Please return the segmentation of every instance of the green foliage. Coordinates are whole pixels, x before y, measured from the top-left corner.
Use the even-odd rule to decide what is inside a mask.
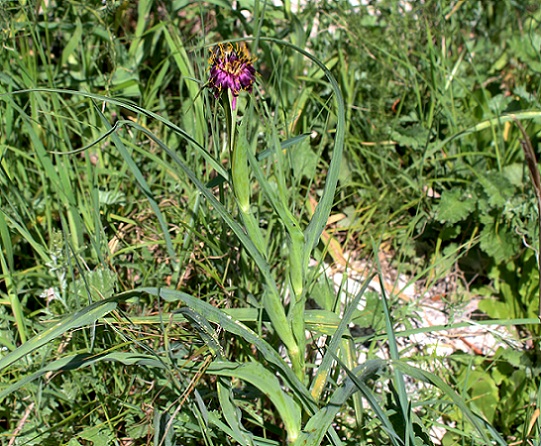
[[[506,349],[500,348],[491,359],[477,358],[458,353],[448,358],[454,374],[456,386],[470,399],[475,411],[483,416],[500,432],[509,438],[520,438],[527,435],[536,403],[537,387],[540,372],[535,353],[526,353],[512,349]],[[446,444],[454,435],[449,435]],[[457,413],[458,418],[462,415]]]
[[[479,444],[538,441],[539,325],[535,319],[539,282],[535,249],[539,242],[537,210],[514,119],[522,121],[535,148],[541,131],[538,94],[541,78],[539,7],[527,2],[398,2],[386,0],[353,8],[347,1],[308,1],[296,12],[289,1],[277,6],[266,1],[141,1],[0,3],[0,277],[0,444],[311,445],[327,444],[430,445],[432,427],[446,427],[443,444]],[[531,338],[532,349],[501,349],[491,358],[457,354],[448,359],[407,356],[401,340],[410,334],[450,327],[415,328],[410,310],[385,290],[380,254],[390,247],[395,267],[431,284],[459,265],[473,290],[486,296],[479,309]],[[216,42],[245,40],[256,60],[258,77],[252,93],[242,92],[233,111],[230,97],[217,100],[207,87],[209,47]],[[336,241],[344,238],[350,250],[373,259],[374,267],[356,295],[343,297],[323,271]],[[333,235],[326,222],[333,212],[345,214]],[[382,295],[367,288],[375,274],[381,280]]]

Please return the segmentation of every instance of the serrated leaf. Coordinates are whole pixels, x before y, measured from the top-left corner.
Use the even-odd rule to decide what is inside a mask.
[[[491,223],[484,226],[481,232],[481,237],[480,246],[483,251],[493,258],[496,263],[499,263],[510,260],[516,253],[520,245],[516,236],[505,226],[501,225],[496,221],[492,221]]]
[[[511,183],[506,177],[506,176],[499,172],[492,172],[488,174],[479,176],[479,181],[488,197],[489,205],[493,207],[503,207],[509,199],[514,193],[514,188]]]
[[[421,126],[419,125],[415,125],[407,128],[401,128],[391,133],[391,138],[403,146],[409,147],[413,149],[418,149],[425,146],[428,139],[429,131]]]
[[[101,426],[97,426],[95,427],[91,427],[84,430],[78,435],[81,438],[93,442],[93,446],[106,446],[110,445],[113,439],[112,433],[108,430]]]
[[[518,187],[523,187],[525,178],[525,171],[523,163],[514,163],[503,167],[502,171],[505,176],[511,185]]]
[[[78,279],[75,283],[75,287],[78,293],[84,296],[86,290],[90,293],[94,301],[106,299],[113,295],[116,284],[116,274],[109,269],[105,268],[97,268],[97,269],[86,274],[84,279]]]
[[[471,194],[469,194],[464,196],[461,190],[455,189],[457,190],[447,190],[442,193],[440,202],[436,209],[436,217],[440,222],[445,223],[454,224],[467,218],[475,209],[475,197]]]
[[[442,229],[440,232],[440,236],[441,240],[446,241],[452,240],[457,237],[460,233],[461,229],[460,225],[446,224]],[[452,248],[456,250],[456,247]]]

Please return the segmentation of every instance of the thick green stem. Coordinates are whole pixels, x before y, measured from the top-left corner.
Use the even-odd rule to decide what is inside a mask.
[[[260,252],[265,256],[266,252],[265,242],[257,219],[252,213],[250,200],[251,196],[251,177],[248,162],[248,152],[251,148],[246,136],[245,126],[240,126],[240,135],[236,136],[236,109],[232,111],[232,107],[228,107],[229,109],[231,122],[227,129],[234,134],[229,135],[229,147],[231,158],[231,180],[236,200],[239,208],[239,212],[243,221],[247,233]],[[229,94],[229,101],[233,100],[230,92]]]
[[[295,296],[293,296],[290,317],[286,316],[285,310],[280,295],[268,289],[263,298],[263,304],[271,320],[274,329],[286,347],[295,373],[300,379],[304,379],[305,364],[304,359],[304,305],[297,301],[302,294],[303,277],[302,270],[302,258],[304,237],[301,230],[289,231],[290,235],[290,278]],[[224,100],[224,107],[228,136],[229,150],[231,158],[231,182],[239,210],[246,232],[260,253],[265,257],[266,251],[266,246],[262,232],[257,219],[251,211],[251,172],[248,163],[249,154],[253,158],[252,148],[247,138],[245,126],[241,125],[237,135],[236,110],[231,106],[233,99],[231,92]],[[298,315],[296,308],[301,310]],[[294,228],[299,229],[294,223]]]
[[[299,379],[305,377],[305,360],[304,355],[306,346],[305,325],[305,307],[306,299],[304,293],[304,273],[303,262],[304,236],[297,223],[292,221],[287,226],[289,238],[289,273],[292,295],[289,317],[291,327],[299,352],[298,362],[296,365],[299,371]]]

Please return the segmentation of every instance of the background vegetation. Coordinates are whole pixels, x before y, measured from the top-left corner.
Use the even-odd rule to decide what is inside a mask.
[[[530,143],[539,157],[541,64],[541,10],[537,2],[507,0],[398,2],[382,0],[355,7],[345,0],[306,1],[298,10],[288,1],[70,1],[0,2],[0,322],[0,442],[4,445],[184,445],[539,444],[540,373],[537,258],[539,238],[537,204],[521,145]],[[398,288],[380,295],[367,291],[371,272],[384,281],[383,261],[426,291],[436,289],[451,308],[480,295],[484,321],[508,326],[517,339],[487,356],[458,351],[448,357],[414,353],[400,339],[419,332],[411,305],[400,300]],[[209,50],[216,42],[246,40],[259,75],[253,92],[240,94],[237,113],[236,171],[228,145],[227,108],[206,88]],[[372,265],[360,294],[344,300],[336,289],[325,265],[340,264],[348,252]]]

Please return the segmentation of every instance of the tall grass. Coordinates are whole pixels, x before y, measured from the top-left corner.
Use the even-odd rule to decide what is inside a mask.
[[[367,291],[374,275],[384,282],[379,253],[392,248],[395,267],[431,284],[459,263],[467,273],[493,279],[505,298],[490,316],[536,333],[537,324],[525,302],[535,284],[526,269],[527,250],[507,247],[497,228],[516,228],[522,211],[505,208],[505,198],[518,189],[526,206],[533,200],[513,166],[522,161],[517,130],[506,126],[518,118],[536,142],[538,74],[514,72],[513,62],[498,71],[491,56],[512,57],[506,43],[527,36],[536,43],[539,10],[507,2],[488,5],[429,1],[409,12],[385,0],[376,6],[378,14],[341,2],[309,2],[296,15],[288,2],[276,7],[265,1],[169,3],[140,2],[4,4],[0,84],[0,286],[1,302],[0,413],[1,444],[235,444],[252,445],[433,444],[432,426],[447,428],[443,443],[498,444],[538,439],[535,414],[538,376],[534,353],[525,350],[520,360],[507,353],[461,367],[462,356],[436,361],[456,370],[456,376],[443,366],[425,369],[426,357],[405,358],[399,339],[428,330],[408,328],[398,297]],[[234,110],[207,88],[209,50],[216,42],[246,42],[257,59],[258,77],[253,93],[241,93]],[[354,299],[343,301],[323,270],[341,236],[374,265]],[[498,415],[475,400],[507,407],[532,404],[513,419]],[[498,281],[511,266],[525,275],[523,281],[507,288]],[[351,324],[370,319],[374,335],[354,338]],[[329,216],[342,211],[347,217],[343,226],[328,226]],[[525,392],[513,400],[504,387],[517,382]],[[491,76],[508,83],[511,71],[519,88],[495,86]],[[516,63],[536,62],[536,55],[524,48]],[[523,237],[534,244],[539,236],[524,222]],[[499,198],[491,185],[498,180],[510,183]],[[468,266],[475,255],[482,256],[481,274]],[[469,39],[464,22],[472,25],[478,41]],[[488,296],[488,284],[480,280],[473,285]],[[509,320],[504,305],[518,307]],[[505,99],[509,91],[527,104]],[[486,392],[471,384],[474,375]],[[519,11],[529,15],[511,20]]]

